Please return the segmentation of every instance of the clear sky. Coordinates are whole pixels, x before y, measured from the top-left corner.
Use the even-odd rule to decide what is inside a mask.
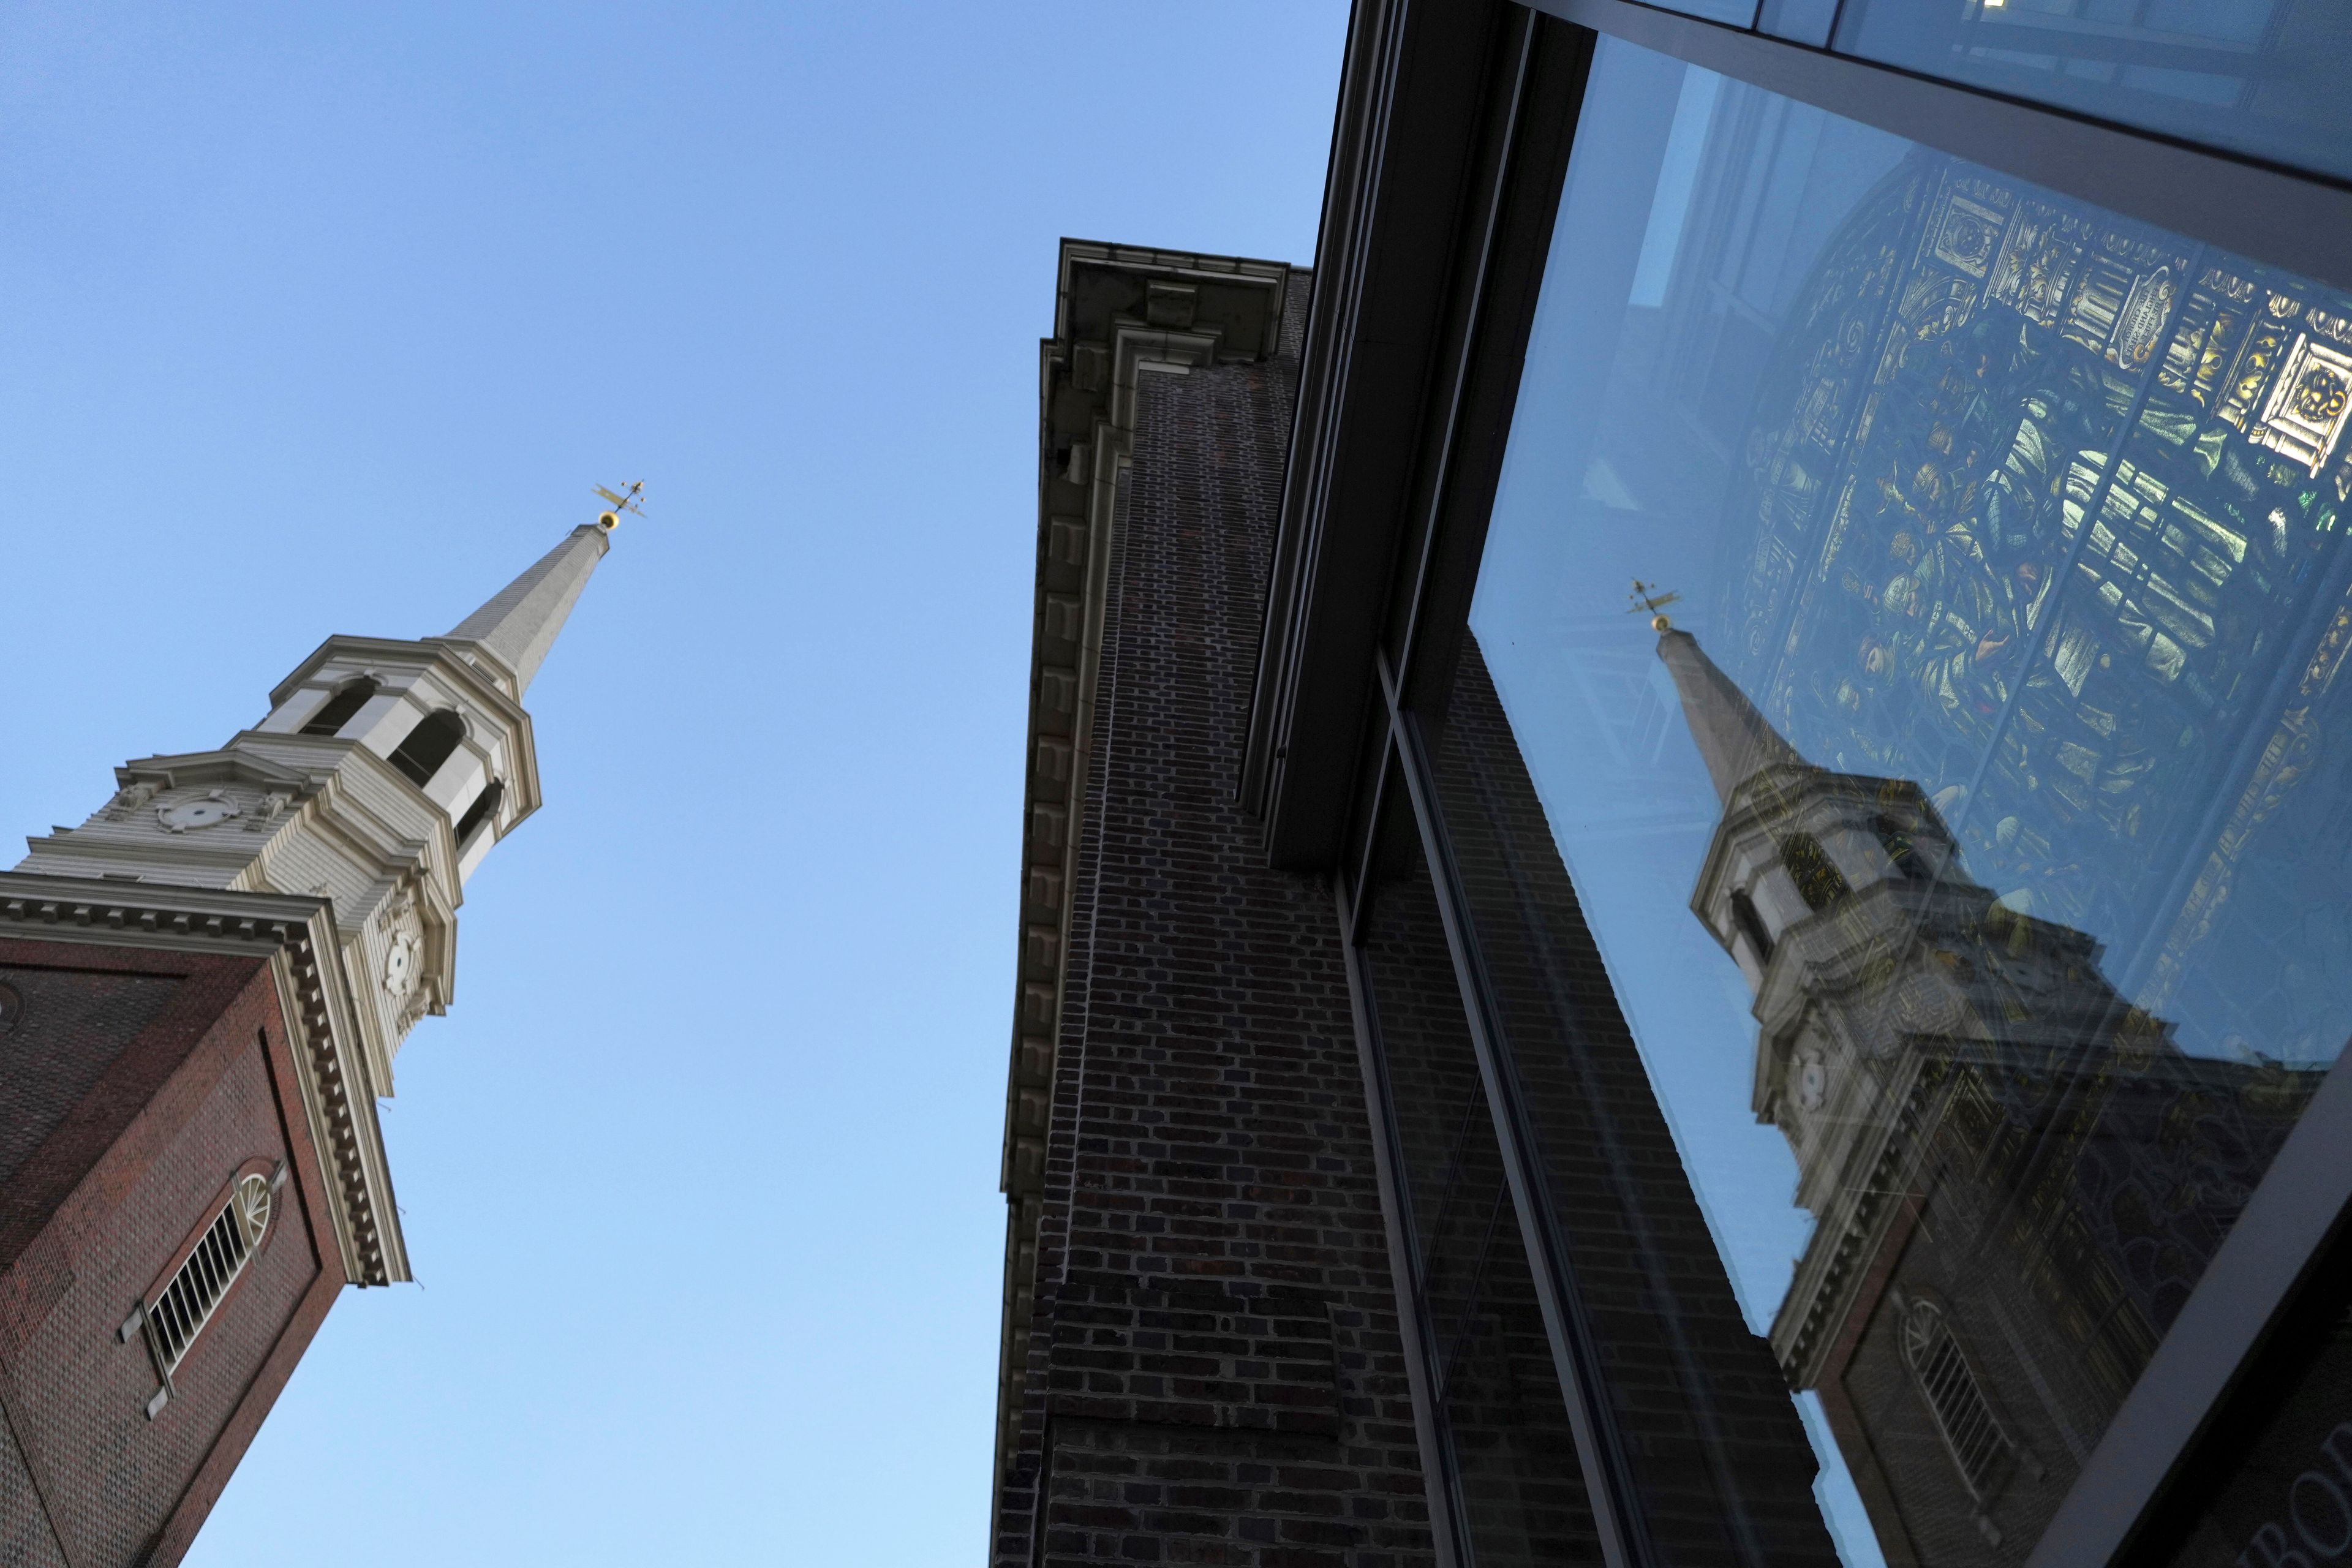
[[[457,1005],[409,1037],[383,1116],[419,1286],[344,1294],[215,1513],[191,1564],[971,1563],[984,1551],[1003,1229],[996,1167],[1014,975],[1019,800],[1035,521],[1036,340],[1049,331],[1060,235],[1311,261],[1345,20],[1343,2],[521,6],[448,5],[13,5],[0,18],[0,485],[7,655],[0,693],[0,828],[12,836],[84,819],[126,757],[211,748],[263,716],[268,689],[328,634],[438,634],[594,511],[590,485],[646,479],[649,517],[625,527],[530,693],[547,804],[476,876],[462,911]]]

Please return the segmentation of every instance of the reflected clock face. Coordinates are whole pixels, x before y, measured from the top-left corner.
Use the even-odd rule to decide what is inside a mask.
[[[161,824],[169,831],[179,832],[213,826],[240,814],[240,808],[232,802],[217,798],[205,798],[181,802],[158,808]]]
[[[1818,1110],[1826,1100],[1827,1071],[1825,1063],[1817,1057],[1809,1057],[1800,1063],[1798,1074],[1798,1096],[1801,1106],[1807,1110]]]

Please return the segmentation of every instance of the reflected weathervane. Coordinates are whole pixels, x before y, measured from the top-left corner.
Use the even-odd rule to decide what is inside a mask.
[[[608,503],[610,509],[601,513],[597,521],[600,526],[608,531],[617,527],[622,512],[644,516],[641,498],[644,488],[644,481],[632,481],[623,494],[600,485],[593,487],[594,493]]]
[[[1664,606],[1679,601],[1681,596],[1678,593],[1664,591],[1658,585],[1633,579],[1633,592],[1628,596],[1633,602],[1628,613],[1647,613],[1652,616],[1651,624],[1654,630],[1663,634],[1671,628],[1671,622],[1662,612]]]

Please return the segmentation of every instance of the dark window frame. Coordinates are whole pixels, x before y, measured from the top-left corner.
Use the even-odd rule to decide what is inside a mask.
[[[1439,815],[1417,714],[1444,712],[1454,647],[1463,632],[1566,159],[1564,140],[1537,221],[1512,221],[1531,201],[1522,162],[1545,178],[1544,149],[1524,155],[1510,135],[1480,171],[1481,195],[1445,215],[1477,236],[1459,279],[1434,296],[1452,319],[1418,385],[1416,481],[1395,517],[1376,522],[1386,574],[1325,561],[1367,541],[1342,537],[1329,516],[1346,399],[1365,396],[1346,368],[1362,286],[1331,229],[1385,174],[1349,139],[1378,140],[1343,97],[1315,308],[1242,794],[1266,818],[1275,861],[1331,873],[1356,1002],[1356,1022],[1440,1562],[1465,1562],[1461,1499],[1441,1423],[1433,1417],[1412,1252],[1401,1229],[1395,1120],[1357,946],[1379,825],[1402,790],[1426,858],[1591,1491],[1604,1559],[1617,1568],[1655,1562],[1597,1372],[1576,1331],[1580,1310],[1496,1022],[1498,1015]],[[2352,289],[2352,188],[2343,181],[1626,0],[1526,0],[1586,58],[1601,32],[2326,283]],[[2277,1342],[2328,1249],[2352,1222],[2352,1163],[2330,1156],[2352,1142],[2352,1052],[2326,1080],[2032,1553],[2028,1567],[2134,1561],[2161,1549],[2160,1531],[2250,1397],[2249,1371]],[[1504,120],[1515,128],[1564,114],[1571,138],[1583,88],[1580,63],[1568,103],[1526,102],[1538,25],[1517,35],[1517,70],[1478,90],[1510,94]],[[1365,0],[1350,46],[1388,46],[1386,61],[1350,61],[1351,78],[1393,90],[1402,0]],[[1363,735],[1339,766],[1289,760],[1294,738],[1329,749],[1328,714],[1362,711]],[[1352,645],[1369,655],[1350,668],[1331,650]],[[1310,825],[1318,820],[1355,825],[1326,839]],[[1393,664],[1381,646],[1401,626]]]

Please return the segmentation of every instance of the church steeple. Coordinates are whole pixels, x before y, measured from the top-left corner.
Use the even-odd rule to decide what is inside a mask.
[[[119,767],[111,797],[79,826],[54,828],[0,882],[0,1084],[9,1100],[0,1299],[15,1304],[0,1344],[0,1383],[15,1389],[5,1425],[42,1496],[3,1507],[9,1561],[174,1563],[343,1285],[388,1285],[414,1278],[378,1109],[410,1028],[454,1000],[457,918],[468,873],[541,800],[530,718],[520,702],[635,489],[595,524],[577,530],[446,638],[331,637],[279,684],[261,721],[208,752],[138,759]]]
[[[456,913],[467,880],[492,847],[539,806],[541,796],[530,718],[520,701],[609,544],[615,511],[596,521],[578,528],[445,637],[404,640],[336,636],[320,647],[271,694],[271,712],[214,752],[140,759],[117,769],[117,794],[84,824],[32,841],[25,873],[325,898],[342,937],[373,1093],[391,1093],[393,1057],[421,1016],[444,1011],[454,996]]]
[[[447,633],[446,641],[470,644],[495,656],[514,678],[516,696],[527,689],[597,564],[610,546],[611,523],[603,521],[578,527],[542,558]]]
[[[1812,764],[1779,733],[1689,633],[1673,628],[1658,616],[1658,655],[1673,675],[1690,731],[1723,808],[1690,907],[1738,963],[1764,1009],[1772,1006],[1769,975],[1790,934],[1857,891],[1895,886],[1920,892],[1939,879],[1948,892],[1988,898],[1960,875],[1948,832],[1916,782],[1844,774]],[[1894,901],[1908,909],[1910,891]]]
[[[1712,661],[1691,634],[1664,625],[1661,616],[1658,653],[1675,679],[1691,734],[1706,763],[1719,800],[1727,804],[1739,785],[1763,768],[1778,765],[1805,766],[1804,759],[1776,731],[1732,680]]]

